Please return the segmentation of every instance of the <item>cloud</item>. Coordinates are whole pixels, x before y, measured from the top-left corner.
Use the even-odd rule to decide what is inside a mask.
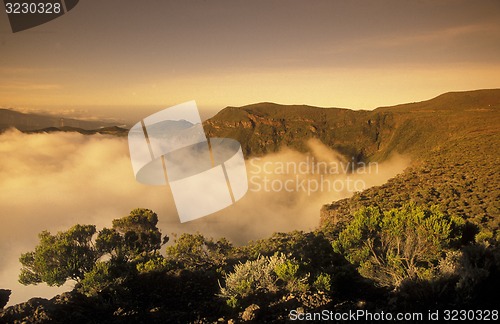
[[[0,66],[0,73],[10,76],[19,75],[26,75],[31,76],[39,74],[46,73],[53,70],[54,69],[36,67],[16,66]]]
[[[382,184],[406,167],[409,161],[399,157],[378,166],[377,173],[366,174],[344,173],[337,174],[279,173],[276,169],[281,163],[296,164],[306,161],[324,161],[340,165],[350,161],[348,157],[343,157],[316,141],[309,142],[312,153],[307,155],[287,149],[259,159],[247,159],[247,169],[250,181],[250,188],[246,196],[235,204],[219,212],[192,222],[180,224],[171,193],[167,186],[148,186],[137,183],[132,172],[126,139],[101,135],[87,136],[75,133],[25,134],[15,131],[9,131],[0,135],[0,206],[2,206],[0,236],[0,288],[13,289],[10,304],[18,303],[35,296],[50,297],[72,287],[71,283],[61,288],[50,288],[44,285],[25,287],[16,282],[20,267],[18,260],[21,253],[32,250],[38,242],[37,234],[45,229],[53,233],[69,228],[75,224],[95,224],[98,229],[110,226],[113,219],[125,216],[134,208],[142,207],[154,210],[159,215],[159,226],[164,234],[189,232],[194,233],[198,231],[208,236],[226,237],[237,244],[245,244],[248,240],[263,238],[277,231],[304,230],[314,229],[318,224],[321,205],[339,199],[347,197],[353,193],[345,188],[309,192],[302,190],[264,190],[263,179],[275,182],[275,187],[287,180],[298,181],[312,181],[322,175],[330,181],[345,182],[347,178],[363,181],[368,186]],[[260,184],[262,189],[256,188]]]
[[[20,253],[33,249],[37,242],[37,234],[45,229],[54,233],[66,229],[75,224],[96,224],[98,228],[111,225],[111,220],[128,214],[131,209],[138,207],[158,208],[165,200],[162,196],[167,193],[159,188],[141,186],[135,182],[130,166],[126,142],[122,139],[103,136],[94,136],[88,137],[73,133],[26,135],[13,130],[0,135],[0,153],[2,157],[0,161],[0,206],[2,206],[0,236],[1,259],[0,272],[0,286],[14,290],[10,302],[19,302],[36,295],[49,296],[60,290],[49,290],[42,286],[23,288],[23,296],[19,293],[22,286],[16,283],[20,265],[17,260]]]
[[[57,90],[63,88],[62,84],[48,83],[37,83],[25,81],[15,81],[11,80],[9,81],[0,83],[0,90],[8,91],[13,90],[21,90],[23,91],[32,90],[36,91],[39,90],[43,91],[48,90]]]
[[[432,43],[445,42],[466,36],[483,34],[488,33],[498,33],[498,23],[483,22],[481,23],[468,24],[441,28],[429,31],[420,32],[411,34],[399,35],[393,37],[383,38],[374,38],[370,40],[364,40],[366,46],[370,46],[377,47],[381,49],[389,49],[393,47],[404,47],[411,46],[415,47],[422,46],[428,46]]]

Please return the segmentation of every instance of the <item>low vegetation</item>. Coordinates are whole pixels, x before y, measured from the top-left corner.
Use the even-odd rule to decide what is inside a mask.
[[[360,208],[339,234],[333,237],[322,231],[310,232],[278,233],[268,238],[237,248],[224,239],[216,240],[197,234],[183,234],[160,254],[161,234],[156,226],[157,218],[155,213],[146,209],[135,209],[126,217],[113,221],[113,227],[97,231],[94,225],[76,225],[68,230],[54,235],[42,231],[36,250],[22,254],[20,260],[23,266],[19,280],[24,284],[36,284],[44,282],[50,285],[63,285],[68,279],[77,282],[70,298],[79,298],[85,309],[79,308],[79,316],[98,316],[99,321],[129,320],[136,319],[156,321],[191,322],[200,320],[214,322],[222,317],[227,320],[245,317],[258,318],[264,321],[279,321],[285,319],[291,309],[353,308],[364,307],[390,310],[453,306],[494,306],[499,300],[495,290],[499,283],[500,253],[496,240],[488,235],[479,243],[462,243],[463,221],[440,211],[438,205],[428,209],[414,204],[408,204],[399,208],[384,210],[374,207]],[[54,314],[45,305],[47,318],[69,311],[63,315],[72,318],[71,310],[74,304],[62,303]],[[5,320],[16,314],[7,309],[2,315]]]
[[[352,220],[340,234],[333,244],[336,252],[343,254],[349,261],[357,266],[360,274],[384,286],[397,287],[405,280],[430,279],[434,277],[436,268],[446,249],[450,248],[454,242],[460,239],[461,228],[464,223],[462,219],[450,217],[443,213],[436,207],[426,209],[410,204],[398,209],[393,209],[383,212],[376,208],[370,207],[361,209],[356,212]]]

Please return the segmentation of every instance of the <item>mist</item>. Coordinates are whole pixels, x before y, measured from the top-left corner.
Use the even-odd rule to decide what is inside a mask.
[[[367,173],[345,172],[327,172],[312,174],[301,172],[283,172],[280,168],[286,161],[288,165],[325,162],[331,165],[346,165],[350,160],[327,147],[317,140],[308,141],[311,153],[306,154],[287,149],[259,158],[248,159],[246,163],[250,189],[243,198],[231,206],[214,214],[186,223],[180,223],[169,186],[146,186],[135,181],[130,161],[126,139],[102,135],[88,136],[74,133],[24,134],[12,129],[0,135],[0,217],[2,224],[0,228],[0,288],[13,290],[9,305],[25,301],[33,297],[49,297],[71,289],[74,283],[69,281],[64,287],[49,287],[44,284],[24,287],[17,282],[20,266],[18,259],[21,253],[32,250],[38,242],[38,233],[45,230],[55,233],[77,224],[95,224],[98,230],[104,227],[110,227],[113,219],[125,216],[133,209],[139,207],[153,209],[158,215],[160,228],[163,234],[199,232],[207,236],[227,238],[235,244],[244,244],[249,241],[266,237],[277,231],[312,230],[319,225],[319,212],[323,204],[351,196],[357,188],[339,187],[304,191],[297,183],[305,181],[310,189],[316,183],[346,183],[353,180],[363,184],[363,189],[382,184],[404,170],[409,165],[409,159],[399,156],[392,157]],[[271,184],[270,190],[265,190],[265,181]]]

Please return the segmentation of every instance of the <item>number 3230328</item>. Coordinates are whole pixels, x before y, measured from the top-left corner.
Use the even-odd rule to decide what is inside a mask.
[[[6,3],[5,5],[7,14],[56,14],[61,13],[62,9],[60,3],[52,3],[48,2],[46,3]]]

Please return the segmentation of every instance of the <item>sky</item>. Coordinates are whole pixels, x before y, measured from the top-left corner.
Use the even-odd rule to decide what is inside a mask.
[[[96,0],[82,1],[70,12],[46,24],[18,33],[11,32],[6,14],[0,12],[0,107],[77,112],[83,111],[93,115],[122,118],[143,116],[166,107],[195,99],[202,113],[259,102],[370,109],[387,105],[426,100],[445,92],[500,87],[500,1],[471,1],[450,0],[436,1],[280,1],[272,0],[232,1]]]

